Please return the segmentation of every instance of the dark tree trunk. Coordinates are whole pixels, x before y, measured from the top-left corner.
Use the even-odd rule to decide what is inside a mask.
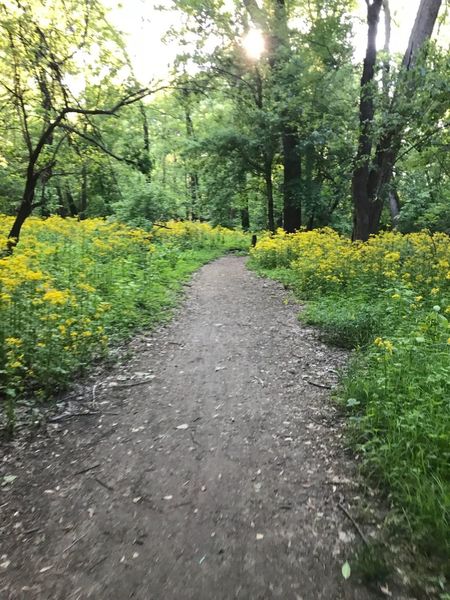
[[[289,123],[289,114],[282,114],[281,136],[283,160],[283,224],[286,231],[293,232],[301,226],[301,203],[300,199],[301,181],[301,164],[298,152],[298,137],[296,131]],[[286,59],[282,56],[283,52],[288,51],[290,47],[289,38],[288,15],[285,0],[273,0],[274,17],[268,41],[268,60],[270,68],[276,78],[279,74],[279,68]],[[267,16],[255,0],[244,0],[244,4],[254,24],[264,31],[268,30],[268,23]],[[268,189],[266,177],[266,186]]]
[[[249,215],[248,202],[245,207],[241,209],[241,224],[243,231],[248,231],[250,228],[250,219]]]
[[[199,195],[198,190],[199,183],[197,174],[194,172],[190,172],[187,176],[188,184],[188,188],[190,199],[189,218],[192,220],[197,220],[198,216],[198,199]]]
[[[297,131],[289,122],[289,115],[287,110],[282,116],[281,136],[283,160],[283,221],[284,229],[288,232],[293,232],[299,229],[302,223],[301,204],[301,164],[300,155],[298,150],[299,140]],[[290,46],[287,8],[285,0],[274,0],[275,17],[274,32],[270,37],[269,62],[272,70],[277,77],[277,70],[285,59],[282,55],[283,51],[289,50]]]
[[[21,230],[24,223],[31,214],[33,209],[33,204],[37,182],[39,177],[39,175],[35,173],[32,165],[30,165],[27,171],[27,175],[25,187],[21,203],[18,210],[15,220],[9,233],[6,248],[7,254],[12,254],[19,241]]]
[[[54,163],[50,163],[43,169],[37,170],[36,166],[41,152],[44,147],[52,138],[54,130],[60,123],[65,113],[61,113],[52,123],[50,123],[42,133],[34,149],[30,152],[26,175],[25,186],[20,206],[18,210],[16,218],[9,233],[5,251],[8,255],[12,254],[19,241],[21,229],[25,221],[32,214],[35,194],[37,184],[41,175],[46,172],[51,172]]]
[[[79,215],[80,221],[86,218],[87,205],[88,201],[88,190],[87,192],[88,179],[87,168],[85,164],[82,165],[81,180],[80,206]]]
[[[370,130],[374,117],[373,94],[371,87],[374,83],[374,67],[376,59],[376,35],[380,10],[384,0],[372,0],[368,5],[368,44],[361,83],[360,120],[360,135],[352,183],[352,191],[354,207],[354,220],[353,239],[367,240],[370,234],[378,232],[384,201],[386,197],[389,183],[393,175],[394,167],[401,145],[404,123],[388,128],[382,136],[375,151],[373,168],[371,165],[372,143]],[[399,83],[405,82],[405,74],[416,65],[419,50],[430,38],[443,0],[421,0],[414,25],[402,63],[403,69],[399,76]],[[406,81],[404,94],[411,97],[416,91],[416,83]],[[395,106],[395,96],[391,106]]]
[[[307,230],[309,231],[313,230],[315,222],[316,211],[316,207],[314,206],[313,206],[311,211],[310,216],[308,220]]]
[[[147,116],[143,103],[139,103],[139,107],[142,119],[143,147],[143,152],[138,159],[138,167],[142,174],[146,176],[148,182],[152,181],[151,180],[152,162],[150,156],[150,145],[149,128]]]
[[[57,213],[60,217],[65,218],[67,215],[67,211],[64,200],[64,197],[61,186],[57,181],[56,186],[56,190],[58,198],[58,206]]]
[[[374,108],[373,91],[376,56],[377,58],[376,41],[380,13],[383,0],[373,0],[367,3],[368,40],[361,81],[359,116],[360,132],[359,131],[358,147],[352,181],[352,192],[354,207],[353,239],[367,240],[370,233],[370,200],[368,186],[372,145],[371,133],[370,129],[374,118]]]
[[[268,228],[271,232],[275,232],[274,208],[273,189],[272,173],[272,169],[271,165],[265,169],[265,175],[266,192],[267,200],[267,220]]]
[[[79,212],[75,202],[71,191],[69,187],[66,192],[68,208],[69,208],[69,213],[71,217],[75,217],[78,213]]]
[[[308,229],[313,229],[314,221],[316,214],[316,204],[317,204],[314,191],[314,179],[313,172],[315,160],[316,158],[313,144],[307,144],[305,151],[304,167],[303,190],[303,201],[304,213],[309,213],[308,225]]]
[[[188,190],[190,198],[189,219],[196,220],[199,216],[197,212],[199,207],[199,179],[198,174],[195,170],[190,169],[187,175]],[[183,96],[185,100],[184,105],[185,116],[186,134],[188,139],[191,139],[195,137],[194,127],[189,106],[189,91],[185,89],[183,91]]]
[[[166,159],[166,155],[164,155],[162,159],[162,179],[161,183],[164,190],[166,186],[166,184],[167,166]]]
[[[45,218],[50,217],[51,213],[47,205],[46,190],[46,185],[45,182],[42,186],[41,191],[41,196],[39,204],[40,208],[40,217]]]
[[[302,223],[301,208],[301,199],[300,195],[301,187],[301,160],[298,148],[298,136],[296,130],[286,126],[282,134],[284,176],[283,189],[283,215],[284,229],[288,232],[292,233],[300,228]]]

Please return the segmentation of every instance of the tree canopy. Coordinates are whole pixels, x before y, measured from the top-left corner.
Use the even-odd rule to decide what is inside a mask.
[[[24,220],[30,215],[106,216],[144,226],[164,218],[197,219],[254,230],[283,228],[287,231],[330,225],[358,240],[387,227],[407,231],[425,228],[450,232],[449,129],[450,56],[444,49],[448,33],[448,14],[441,0],[422,0],[403,55],[390,52],[391,10],[388,0],[367,0],[367,49],[363,64],[355,60],[353,40],[358,23],[352,0],[314,0],[308,3],[273,0],[237,2],[174,0],[170,8],[177,19],[166,36],[181,49],[162,82],[140,82],[136,79],[123,35],[110,24],[110,9],[99,0],[72,1],[4,0],[0,2],[0,136],[0,211],[17,217],[10,235],[9,250],[17,243]]]

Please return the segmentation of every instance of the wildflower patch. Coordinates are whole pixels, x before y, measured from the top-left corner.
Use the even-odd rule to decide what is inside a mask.
[[[0,258],[0,394],[3,398],[3,417],[11,429],[14,425],[15,406],[26,395],[42,400],[68,384],[71,376],[87,367],[93,360],[106,354],[110,343],[124,338],[137,328],[147,326],[165,317],[181,281],[202,264],[231,248],[247,248],[248,237],[237,231],[212,227],[205,223],[170,222],[150,232],[140,229],[133,229],[121,223],[95,219],[80,221],[53,216],[47,219],[31,218],[26,222],[21,240],[13,255]],[[7,234],[13,218],[0,216],[0,247],[5,247]]]
[[[355,350],[348,372],[342,379],[339,398],[349,415],[349,429],[354,445],[364,462],[365,471],[373,482],[385,487],[397,510],[397,531],[411,538],[426,553],[448,556],[450,539],[450,348],[450,238],[447,234],[422,232],[404,235],[392,231],[371,237],[367,243],[352,242],[331,229],[287,234],[279,229],[275,235],[265,234],[251,252],[253,266],[261,272],[289,284],[307,305],[300,319],[319,326],[326,340]]]

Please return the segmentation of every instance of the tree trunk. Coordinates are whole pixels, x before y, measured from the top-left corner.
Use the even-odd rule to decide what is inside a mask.
[[[11,229],[8,236],[6,247],[6,254],[11,255],[18,244],[22,227],[27,218],[31,215],[33,208],[33,203],[37,182],[39,178],[39,174],[35,173],[34,169],[34,165],[30,164],[27,171],[26,183],[21,203]]]
[[[79,212],[74,200],[72,193],[70,189],[71,188],[67,188],[66,192],[68,208],[69,208],[69,214],[71,217],[75,217],[78,213]]]
[[[301,227],[301,203],[300,199],[301,179],[301,164],[298,149],[298,136],[296,130],[289,124],[289,115],[285,110],[282,116],[281,131],[283,170],[283,223],[285,231],[292,232]],[[268,61],[272,74],[276,77],[284,59],[281,55],[283,51],[289,50],[289,36],[288,17],[285,0],[273,0],[274,17],[270,28],[267,16],[255,0],[244,0],[244,4],[254,24],[263,30],[271,29],[268,41]],[[274,231],[274,226],[269,228]]]
[[[275,231],[274,208],[273,192],[272,169],[271,165],[268,167],[266,167],[265,174],[266,191],[267,201],[267,220],[268,228],[273,234]]]
[[[383,0],[384,23],[385,35],[384,45],[383,50],[384,54],[383,61],[382,83],[384,99],[386,106],[386,108],[389,101],[389,97],[390,85],[389,76],[391,68],[390,61],[390,44],[392,25],[392,21],[389,0]]]
[[[389,203],[392,223],[394,230],[397,226],[399,217],[400,209],[400,203],[398,193],[394,188],[389,191]]]
[[[377,54],[376,41],[380,13],[382,5],[382,0],[367,1],[368,40],[361,81],[359,116],[360,131],[358,142],[358,147],[352,181],[352,192],[354,208],[353,239],[367,240],[370,233],[370,200],[368,186],[370,169],[369,169],[372,147],[371,133],[370,129],[374,118],[374,108],[373,91],[375,66]]]
[[[301,161],[298,149],[299,141],[296,129],[290,124],[288,111],[284,111],[282,115],[281,136],[283,160],[283,219],[284,229],[288,232],[293,232],[299,229],[302,223],[301,206]],[[276,75],[281,60],[286,60],[279,55],[290,48],[289,37],[288,16],[285,0],[274,0],[275,15],[274,30],[270,38],[269,61],[272,71]]]
[[[377,233],[379,228],[380,220],[387,188],[392,177],[396,160],[401,147],[404,124],[401,123],[394,128],[388,129],[381,139],[376,149],[375,156],[375,167],[370,174],[369,183],[369,191],[372,201],[370,209],[370,233]],[[430,38],[438,15],[442,0],[421,0],[421,2],[409,40],[408,46],[402,61],[402,70],[399,76],[399,83],[405,80],[405,74],[416,65],[420,49]],[[412,96],[416,91],[417,84],[407,81],[404,92],[405,96]]]
[[[287,232],[291,233],[299,229],[302,223],[300,189],[301,191],[301,158],[298,149],[298,136],[295,129],[286,126],[283,131],[282,136],[284,177],[283,188],[283,220],[284,228]]]
[[[148,182],[151,182],[152,162],[150,155],[150,147],[149,126],[144,104],[140,101],[139,108],[142,118],[143,148],[143,152],[138,159],[138,167],[142,174],[146,176]]]
[[[194,172],[190,172],[187,176],[188,192],[189,190],[190,202],[189,214],[191,220],[197,220],[198,216],[197,212],[198,208],[198,175]]]
[[[241,224],[243,231],[249,231],[250,227],[250,218],[249,213],[248,202],[247,202],[245,207],[241,209]]]
[[[368,0],[368,44],[361,83],[360,120],[360,135],[352,183],[352,191],[354,207],[354,220],[353,239],[367,240],[370,234],[378,233],[387,188],[392,177],[395,163],[401,146],[404,123],[400,123],[393,127],[387,129],[377,145],[372,168],[371,164],[372,144],[370,128],[374,117],[373,93],[369,86],[374,84],[374,67],[376,59],[376,34],[380,10],[383,0],[372,0],[371,5]],[[419,50],[430,38],[443,0],[421,0],[414,25],[409,40],[408,47],[403,58],[402,65],[403,69],[399,76],[399,83],[405,81],[405,74],[416,65]],[[403,93],[408,96],[412,96],[416,90],[417,83],[408,80]],[[395,106],[395,96],[390,105]]]
[[[190,198],[190,205],[189,212],[191,220],[196,220],[198,217],[197,211],[199,207],[198,205],[199,195],[199,180],[198,173],[193,169],[189,169],[187,176],[188,189]],[[183,91],[185,116],[186,134],[188,139],[193,139],[195,136],[194,128],[189,105],[189,91],[185,89]]]
[[[421,0],[412,31],[409,40],[408,47],[403,58],[402,65],[406,70],[412,69],[416,63],[418,54],[424,43],[428,41],[433,33],[434,26],[443,0]]]
[[[79,215],[80,220],[84,220],[86,218],[86,214],[88,199],[88,194],[87,189],[88,179],[86,163],[82,165],[81,180],[80,206]]]
[[[64,200],[64,197],[60,183],[57,180],[56,185],[56,190],[58,198],[58,204],[57,213],[60,217],[65,218],[67,215],[67,211]]]

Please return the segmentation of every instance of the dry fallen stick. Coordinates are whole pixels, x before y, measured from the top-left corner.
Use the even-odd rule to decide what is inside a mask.
[[[120,389],[132,387],[142,385],[153,382],[155,380],[151,379],[148,379],[146,380],[134,382],[130,382],[129,384],[124,384],[116,386],[115,387]]]
[[[361,529],[357,523],[353,518],[347,509],[340,503],[338,503],[338,507],[341,509],[351,522],[364,543],[368,548],[370,546],[368,541]]]
[[[318,383],[310,380],[306,380],[307,383],[316,387],[332,390],[332,386]]]
[[[98,411],[92,412],[94,411],[90,411],[86,412],[80,412],[67,414],[63,414],[52,418],[47,420],[51,423],[57,422],[71,418],[76,417],[87,416],[98,415],[99,413]]]
[[[105,483],[101,480],[100,479],[95,477],[94,480],[100,485],[109,491],[114,491],[114,488]]]
[[[67,552],[69,550],[77,543],[86,536],[88,532],[87,532],[82,535],[74,540],[70,545],[63,550],[63,553]]]
[[[97,463],[89,467],[87,467],[74,473],[73,472],[73,476],[80,475],[92,470],[99,467],[101,463]]]

